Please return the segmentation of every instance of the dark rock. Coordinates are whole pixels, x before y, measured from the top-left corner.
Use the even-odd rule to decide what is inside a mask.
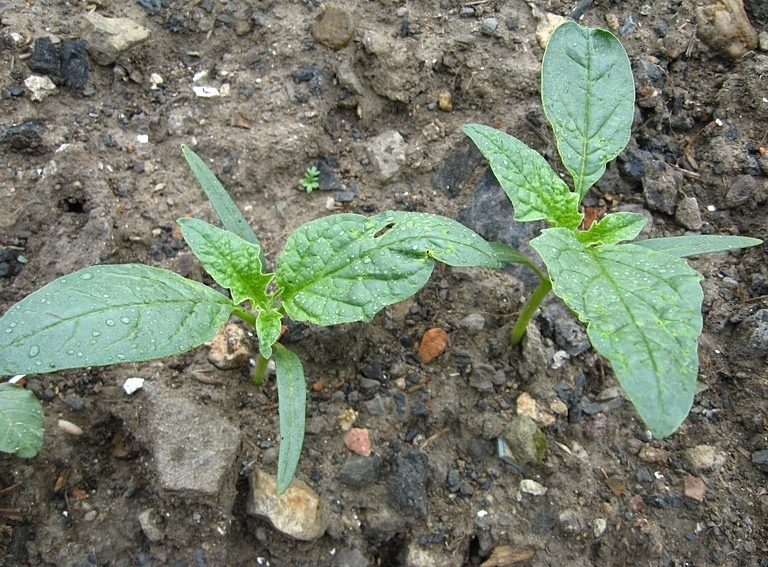
[[[650,161],[645,166],[645,173],[642,179],[643,190],[646,203],[649,209],[670,215],[674,215],[676,207],[678,192],[683,180],[683,174],[661,161]]]
[[[479,363],[474,365],[469,380],[470,386],[471,386],[480,392],[493,392],[496,370],[493,366],[487,364]]]
[[[85,403],[83,399],[78,396],[71,395],[65,397],[63,401],[67,405],[72,409],[76,411],[80,411],[84,409]]]
[[[571,356],[577,356],[589,350],[591,344],[583,326],[566,306],[559,302],[550,304],[540,315],[537,320],[540,324],[542,335],[555,341],[558,347],[566,352]]]
[[[768,356],[768,309],[760,309],[742,321],[737,328],[735,345],[737,345],[732,355],[748,358],[760,358]]]
[[[768,473],[768,450],[763,450],[759,451],[755,451],[752,455],[752,462],[756,467],[765,472]]]
[[[169,7],[169,0],[137,0],[138,4],[144,9],[147,14],[153,15],[160,12],[163,9]]]
[[[457,196],[466,182],[483,160],[483,156],[471,140],[466,137],[443,162],[440,168],[435,171],[431,178],[431,184],[435,190],[443,191],[446,195],[452,198]]]
[[[621,174],[629,179],[640,182],[645,174],[645,165],[653,159],[652,153],[646,151],[637,149],[628,149],[619,156],[618,161],[618,167]]]
[[[534,514],[530,524],[532,534],[540,536],[544,536],[554,528],[557,518],[557,514],[554,508],[550,507],[546,507],[538,513]]]
[[[426,518],[427,506],[426,486],[428,455],[416,449],[408,449],[401,454],[396,456],[393,464],[392,477],[388,492],[390,504],[406,515]]]
[[[637,469],[636,474],[636,478],[638,482],[649,483],[653,482],[654,478],[650,470],[646,467],[642,466]]]
[[[318,185],[317,189],[323,191],[339,191],[344,188],[340,179],[336,175],[329,164],[325,161],[320,161],[316,166],[319,173],[317,181]]]
[[[340,482],[349,486],[358,487],[363,487],[371,485],[378,481],[380,475],[382,460],[379,456],[373,455],[368,457],[360,456],[351,457],[344,463],[338,477]]]
[[[4,248],[0,250],[0,278],[12,277],[21,272],[21,266],[18,261],[19,256],[19,252],[11,248]]]
[[[8,145],[11,149],[24,152],[42,153],[46,150],[43,144],[43,136],[45,129],[43,123],[38,120],[28,118],[18,125],[12,126],[5,128],[0,126],[0,145]]]
[[[726,195],[725,201],[728,208],[738,207],[751,201],[758,189],[757,179],[750,175],[740,175],[736,177]]]
[[[27,61],[27,66],[35,73],[46,75],[56,84],[76,89],[80,89],[85,86],[89,78],[90,71],[87,56],[87,40],[72,38],[64,39],[59,45],[55,44],[47,37],[42,37],[35,40],[35,47],[32,55]]]
[[[35,73],[51,76],[58,76],[60,67],[60,56],[58,46],[53,43],[49,37],[40,37],[35,40],[34,45],[33,53],[26,61],[28,68]]]

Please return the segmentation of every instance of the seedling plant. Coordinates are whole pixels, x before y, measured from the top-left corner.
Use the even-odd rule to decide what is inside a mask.
[[[306,169],[303,177],[299,182],[300,186],[305,189],[307,193],[311,193],[319,187],[319,171],[316,166],[311,166]]]
[[[253,379],[259,385],[268,374],[268,360],[274,360],[279,406],[280,439],[277,478],[278,493],[285,492],[294,476],[303,444],[306,398],[304,371],[297,355],[278,342],[285,317],[322,326],[369,320],[384,307],[412,296],[428,281],[436,260],[452,266],[501,267],[493,248],[475,233],[452,219],[422,213],[386,212],[370,217],[348,213],[319,218],[300,227],[289,236],[273,272],[269,270],[259,240],[218,180],[194,152],[183,146],[184,156],[213,206],[223,229],[198,219],[184,218],[178,220],[183,237],[211,276],[229,295],[164,269],[138,264],[92,266],[59,278],[15,304],[0,320],[0,375],[32,374],[161,358],[182,353],[209,341],[232,315],[255,328],[259,349]],[[39,403],[29,391],[11,384],[0,384],[0,450],[33,457],[41,448],[43,421]]]
[[[703,235],[635,240],[648,220],[640,213],[612,212],[588,227],[581,228],[584,216],[579,209],[583,197],[605,171],[606,165],[628,145],[634,114],[634,84],[628,56],[618,40],[607,31],[582,27],[570,21],[557,28],[549,40],[542,63],[541,93],[545,114],[553,130],[560,158],[574,185],[570,188],[539,154],[512,136],[492,128],[471,123],[463,128],[487,159],[494,174],[513,204],[515,221],[545,221],[551,225],[529,243],[546,266],[546,270],[510,246],[494,242],[494,247],[502,261],[527,264],[539,277],[541,282],[526,302],[511,333],[511,343],[519,343],[534,312],[552,289],[587,326],[587,333],[595,349],[611,363],[617,379],[653,435],[660,438],[672,434],[686,417],[693,401],[698,370],[697,340],[702,330],[702,275],[689,266],[685,257],[758,245],[762,241],[745,237]]]

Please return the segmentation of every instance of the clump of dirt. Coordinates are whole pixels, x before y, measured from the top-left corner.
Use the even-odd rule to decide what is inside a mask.
[[[325,534],[306,541],[285,536],[261,515],[248,514],[253,470],[275,474],[278,440],[277,392],[273,381],[257,389],[249,383],[249,367],[220,371],[209,363],[206,347],[169,360],[28,377],[28,385],[43,402],[47,419],[44,448],[33,460],[0,455],[0,562],[7,565],[459,565],[562,564],[763,565],[768,554],[768,381],[765,376],[768,275],[764,247],[690,260],[706,277],[699,391],[689,418],[674,436],[651,440],[606,365],[589,347],[582,325],[554,298],[543,306],[521,348],[508,347],[510,325],[535,282],[526,271],[438,270],[418,296],[383,311],[370,323],[323,329],[294,324],[283,339],[304,360],[308,390],[307,438],[297,476],[316,492],[324,510]],[[525,246],[536,229],[511,223],[511,207],[459,128],[474,121],[505,129],[552,159],[557,153],[538,100],[542,48],[535,37],[539,19],[525,3],[428,1],[337,2],[179,2],[175,0],[80,4],[11,0],[0,6],[0,312],[56,277],[95,263],[143,262],[206,281],[175,227],[177,217],[215,218],[178,150],[186,142],[209,164],[233,195],[274,261],[288,234],[303,222],[338,211],[418,210],[458,218],[487,237]],[[617,209],[643,212],[651,221],[647,236],[693,233],[768,236],[765,208],[768,192],[768,56],[750,42],[768,29],[760,2],[735,0],[659,5],[630,1],[583,3],[582,24],[612,29],[630,54],[637,87],[637,117],[630,145],[584,201],[594,214]],[[534,408],[547,444],[544,462],[523,464],[500,458],[497,443],[522,408]],[[106,45],[82,24],[90,9],[115,21],[122,41]],[[422,335],[434,327],[447,332],[447,349],[429,364],[416,356]],[[344,427],[368,429],[372,455],[358,455],[344,443]],[[573,3],[549,0],[537,4],[536,14],[569,15]],[[309,195],[298,183],[307,166],[320,169],[319,188]],[[147,387],[129,397],[121,388],[126,377],[144,377]],[[84,430],[76,437],[56,426],[62,418]]]

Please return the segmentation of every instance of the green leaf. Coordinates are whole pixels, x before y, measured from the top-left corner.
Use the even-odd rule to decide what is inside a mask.
[[[500,261],[506,263],[518,263],[530,265],[530,261],[517,249],[509,245],[499,242],[491,242],[490,244]]]
[[[0,375],[45,373],[65,369],[149,360],[179,354],[210,340],[233,311],[234,305],[229,298],[200,283],[189,280],[167,270],[137,264],[96,266],[84,269],[55,280],[11,307],[0,320]]]
[[[3,382],[0,386],[0,451],[14,454],[22,458],[32,458],[39,452],[43,442],[44,420],[43,411],[40,403],[32,392],[14,384]]]
[[[234,303],[239,304],[246,300],[250,300],[256,309],[265,309],[271,307],[274,299],[266,291],[275,274],[262,274],[261,251],[259,246],[248,242],[229,231],[223,230],[198,219],[179,219],[178,222],[185,240],[208,272],[220,286],[230,289]]]
[[[211,203],[224,228],[245,240],[259,247],[262,266],[266,263],[259,241],[252,229],[224,187],[203,161],[187,145],[181,145],[182,152],[196,179],[204,191],[208,199]]]
[[[687,415],[693,400],[698,369],[697,340],[702,328],[701,306],[703,297],[700,281],[702,276],[681,259],[631,244],[599,246],[588,248],[580,244],[571,232],[563,229],[548,229],[530,243],[541,255],[548,268],[555,293],[588,325],[587,332],[595,349],[610,361],[619,382],[654,436],[661,438],[674,432]]]
[[[465,134],[470,137],[487,160],[497,180],[512,202],[514,209],[514,219],[520,222],[542,220],[546,220],[554,226],[574,229],[580,225],[583,216],[578,210],[580,196],[572,191],[552,169],[541,155],[512,136],[487,126],[476,124],[469,124],[462,127]]]
[[[658,238],[638,241],[634,244],[656,251],[680,257],[686,257],[732,250],[760,245],[763,241],[755,238],[735,236],[705,235],[690,235],[692,236],[670,237]]]
[[[474,266],[499,267],[500,263],[489,244],[476,234],[456,221],[439,216],[420,213],[386,212],[370,218],[354,214],[339,214],[311,221],[298,229],[290,236],[277,265],[276,280],[282,291],[283,305],[291,319],[325,325],[370,319],[382,308],[411,296],[427,282],[436,260],[455,266]]]
[[[259,349],[262,356],[267,359],[271,358],[272,354],[272,347],[280,336],[282,328],[282,314],[278,311],[274,309],[259,312],[255,325],[259,343]]]
[[[616,244],[622,241],[629,240],[633,240],[640,232],[647,222],[646,216],[638,213],[622,212],[615,212],[607,215],[600,220],[592,224],[588,230],[584,231],[576,231],[576,236],[581,243],[585,245],[610,244]]]
[[[552,125],[561,159],[573,178],[576,191],[581,198],[604,173],[606,164],[618,155],[628,143],[634,115],[634,83],[630,63],[624,48],[614,36],[605,30],[585,28],[573,22],[566,22],[556,29],[549,40],[542,63],[542,99],[546,116]]]
[[[297,468],[302,449],[305,431],[306,407],[306,386],[303,369],[298,356],[277,342],[274,351],[279,407],[280,437],[277,478],[277,488],[278,494],[284,493],[289,487]]]

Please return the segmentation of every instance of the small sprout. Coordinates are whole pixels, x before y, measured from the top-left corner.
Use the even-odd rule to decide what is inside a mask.
[[[306,168],[303,178],[299,180],[299,185],[306,190],[307,193],[311,193],[318,188],[319,184],[319,170],[314,166]]]

